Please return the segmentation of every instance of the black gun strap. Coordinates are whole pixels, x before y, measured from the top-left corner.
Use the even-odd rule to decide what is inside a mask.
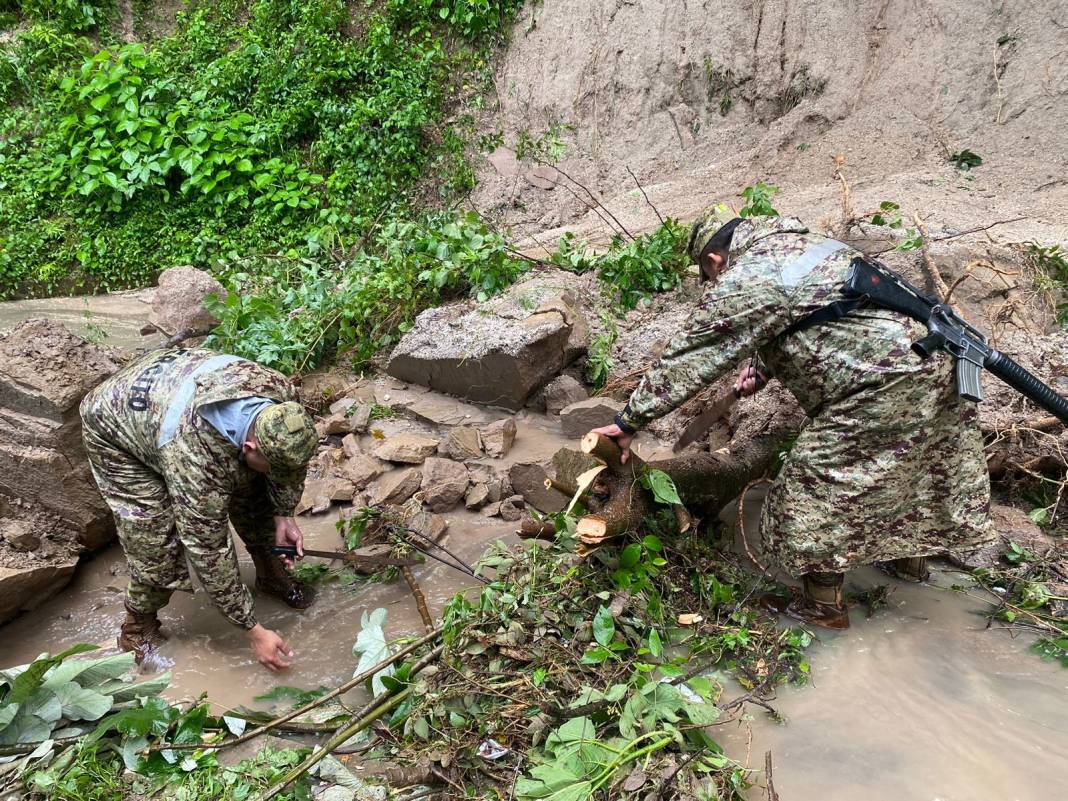
[[[777,340],[782,340],[800,331],[819,325],[836,321],[857,309],[865,307],[870,303],[867,294],[862,296],[835,301],[815,310],[791,325],[777,336]]]

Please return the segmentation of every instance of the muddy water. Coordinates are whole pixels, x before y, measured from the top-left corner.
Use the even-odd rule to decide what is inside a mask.
[[[160,340],[159,335],[145,336],[139,332],[147,320],[151,302],[152,290],[138,290],[107,295],[0,302],[0,331],[9,328],[26,319],[33,317],[45,317],[64,324],[75,333],[106,345],[125,348],[154,347]]]
[[[386,634],[391,637],[422,633],[424,629],[406,583],[402,579],[388,584],[364,585],[360,590],[326,583],[312,608],[298,613],[269,598],[257,597],[257,614],[262,625],[279,631],[296,653],[290,670],[273,674],[255,663],[245,637],[212,608],[204,592],[177,593],[160,616],[169,640],[161,650],[161,661],[174,672],[169,696],[176,699],[207,693],[213,701],[230,706],[251,703],[254,697],[282,683],[303,688],[337,684],[351,676],[356,662],[350,650],[360,628],[361,613],[383,606],[388,611]],[[3,645],[0,666],[27,663],[43,651],[56,652],[76,642],[93,642],[114,652],[114,640],[123,616],[122,599],[127,577],[121,550],[115,546],[82,567],[73,583],[59,595],[34,612],[0,628]],[[495,539],[509,537],[515,525],[462,512],[450,516],[450,532],[445,546],[472,564]],[[452,595],[476,584],[471,579],[436,562],[430,561],[413,569],[435,618]],[[335,514],[299,519],[308,547],[333,550],[340,546]],[[243,548],[239,548],[243,577],[248,585],[254,583],[254,570]]]
[[[970,583],[955,570],[937,570],[927,586],[897,582],[871,568],[850,574],[846,589],[862,590],[884,583],[893,587],[888,606],[867,619],[864,609],[853,609],[850,631],[823,634],[808,654],[812,669],[810,686],[781,688],[774,706],[788,721],[781,725],[759,710],[748,723],[728,724],[716,733],[730,755],[762,769],[766,750],[772,750],[774,784],[783,801],[1031,801],[1068,799],[1068,670],[1028,653],[1028,637],[1013,639],[1003,631],[987,628],[982,612],[989,607],[978,598],[951,591],[950,586]],[[761,493],[746,505],[747,532],[756,532]],[[764,798],[763,790],[753,790],[750,798]]]

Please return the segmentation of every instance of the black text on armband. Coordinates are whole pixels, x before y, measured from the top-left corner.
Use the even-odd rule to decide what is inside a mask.
[[[128,408],[134,411],[144,411],[148,409],[149,395],[151,388],[157,377],[167,365],[174,361],[186,352],[183,348],[164,354],[145,368],[137,377],[131,385],[128,400]]]

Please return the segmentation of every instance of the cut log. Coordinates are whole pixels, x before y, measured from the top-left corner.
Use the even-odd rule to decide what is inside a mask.
[[[684,506],[700,516],[714,515],[740,493],[748,483],[764,475],[771,466],[785,438],[795,430],[792,423],[773,424],[756,436],[733,442],[731,448],[713,453],[695,452],[664,460],[646,462],[632,452],[625,464],[621,460],[622,453],[614,440],[591,432],[582,439],[581,450],[603,461],[607,467],[598,480],[607,488],[608,499],[596,513],[584,516],[577,524],[577,534],[584,544],[595,545],[639,528],[644,518],[656,510],[652,494],[641,485],[639,479],[649,469],[661,470],[672,478]],[[682,531],[693,525],[683,509],[676,513]]]

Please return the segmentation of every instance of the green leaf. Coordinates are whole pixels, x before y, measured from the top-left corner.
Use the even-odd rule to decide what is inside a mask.
[[[673,505],[682,503],[674,483],[670,476],[662,470],[649,469],[643,477],[643,483],[653,494],[656,501],[662,504]]]
[[[596,646],[587,650],[583,655],[581,660],[582,664],[593,665],[602,663],[612,656],[612,652],[609,649],[602,646]]]
[[[624,548],[619,557],[620,568],[627,570],[631,569],[637,565],[640,560],[641,552],[641,546],[636,543],[632,543]]]
[[[651,629],[648,636],[648,646],[651,656],[658,658],[662,656],[663,650],[662,642],[659,634],[656,629]]]
[[[715,704],[707,703],[686,703],[683,709],[692,724],[699,726],[709,726],[715,724],[718,720],[720,716],[720,710]]]
[[[83,688],[73,681],[66,684],[58,685],[52,689],[62,706],[63,716],[69,720],[98,720],[112,708],[113,702],[111,697],[92,690]]]
[[[602,646],[606,646],[613,640],[615,633],[615,622],[609,609],[601,604],[593,620],[593,634],[596,641]]]
[[[0,707],[0,731],[2,731],[15,717],[19,710],[19,704],[10,703]]]

